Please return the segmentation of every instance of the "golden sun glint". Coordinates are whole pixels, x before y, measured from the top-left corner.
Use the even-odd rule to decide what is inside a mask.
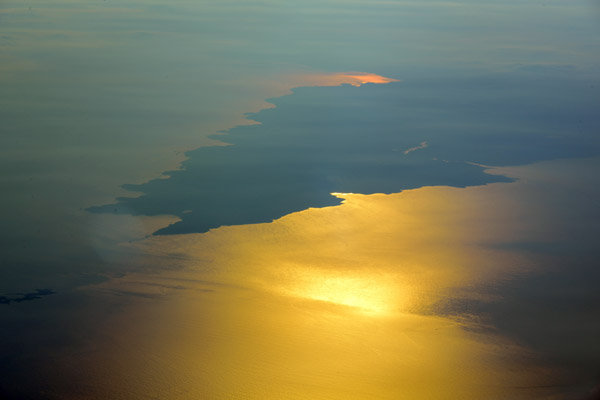
[[[385,77],[374,73],[360,72],[339,72],[335,73],[303,73],[286,76],[285,81],[289,83],[291,87],[306,86],[338,86],[344,84],[349,84],[357,87],[367,83],[384,84],[394,82],[398,82],[401,80]]]
[[[384,276],[378,275],[337,273],[308,269],[296,265],[295,284],[282,290],[284,294],[305,299],[327,302],[336,305],[350,307],[358,311],[377,315],[390,313],[397,310],[400,306],[400,296],[401,288],[389,280]],[[294,267],[290,267],[290,273],[294,274]]]
[[[557,188],[554,182],[530,185],[525,181],[468,188],[428,187],[390,195],[333,194],[344,200],[341,206],[302,210],[269,223],[222,227],[203,234],[156,236],[125,246],[152,255],[150,264],[165,261],[161,273],[132,274],[97,287],[109,293],[134,293],[132,309],[106,327],[122,327],[106,345],[108,350],[125,337],[136,346],[120,349],[119,358],[131,360],[110,370],[120,377],[130,371],[148,379],[126,380],[124,386],[169,399],[211,398],[348,400],[445,399],[527,400],[544,399],[556,376],[519,345],[486,329],[486,321],[468,315],[469,309],[451,309],[455,303],[494,301],[481,286],[520,274],[537,265],[530,255],[492,246],[496,243],[533,237],[542,240],[549,232],[537,229],[539,216],[520,204],[534,204]],[[173,395],[173,382],[186,391]],[[528,195],[528,201],[516,204],[513,199]]]
[[[342,83],[348,83],[354,86],[359,86],[363,84],[370,83],[383,84],[393,82],[399,82],[399,80],[391,78],[384,77],[376,74],[360,72],[358,73],[349,72],[345,73],[334,74],[329,77],[333,80],[337,79]]]

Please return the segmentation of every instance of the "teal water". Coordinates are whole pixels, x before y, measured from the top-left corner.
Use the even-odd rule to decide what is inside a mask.
[[[180,266],[122,245],[144,241],[151,234],[201,233],[220,226],[268,222],[293,212],[341,203],[331,192],[388,193],[434,185],[468,187],[511,181],[504,174],[486,174],[486,166],[513,166],[569,158],[578,168],[542,168],[548,179],[558,177],[572,196],[548,198],[542,205],[560,215],[574,211],[588,217],[564,224],[564,237],[545,242],[524,239],[495,245],[547,260],[548,272],[489,289],[489,295],[507,300],[489,305],[462,306],[438,313],[491,315],[492,326],[575,375],[597,364],[597,355],[574,344],[596,345],[598,304],[594,288],[596,251],[590,238],[598,227],[597,193],[590,189],[597,164],[583,160],[598,156],[599,52],[600,9],[595,2],[558,0],[514,1],[232,1],[108,1],[89,2],[60,0],[19,2],[8,0],[0,2],[0,291],[0,398],[95,398],[86,379],[98,372],[80,360],[93,349],[103,348],[95,334],[135,294],[125,293],[115,299],[88,294],[87,288],[125,276]],[[391,83],[318,87],[323,76],[352,71],[367,72],[399,80]],[[583,393],[596,383],[587,376],[571,390]],[[579,336],[563,335],[562,326],[581,327]],[[542,327],[551,326],[547,340],[538,340]],[[167,254],[170,261],[188,254]]]

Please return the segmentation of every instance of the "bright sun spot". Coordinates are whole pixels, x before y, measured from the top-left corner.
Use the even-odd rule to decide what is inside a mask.
[[[397,284],[390,284],[389,280],[381,276],[369,276],[333,274],[329,271],[324,273],[313,272],[302,274],[292,287],[287,290],[288,294],[298,297],[326,302],[355,308],[363,312],[377,314],[385,314],[398,310],[400,297]]]

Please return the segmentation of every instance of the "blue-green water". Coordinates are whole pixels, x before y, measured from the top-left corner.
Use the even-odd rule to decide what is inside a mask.
[[[52,362],[64,354],[82,354],[98,345],[94,332],[130,298],[110,299],[88,295],[85,288],[132,274],[178,267],[118,244],[142,241],[147,235],[199,233],[224,225],[263,223],[306,208],[339,205],[332,192],[389,193],[429,186],[469,187],[513,180],[503,175],[486,173],[486,166],[514,166],[570,158],[577,168],[547,168],[547,180],[559,176],[572,196],[550,198],[542,204],[561,216],[561,225],[548,224],[548,232],[569,232],[542,243],[524,234],[493,246],[543,260],[550,267],[533,275],[489,284],[488,295],[503,301],[466,305],[460,301],[436,310],[441,315],[486,314],[493,328],[536,353],[542,362],[583,379],[554,394],[591,389],[599,355],[580,349],[597,347],[597,304],[594,236],[599,225],[595,181],[597,162],[583,161],[599,156],[600,52],[600,7],[593,1],[319,1],[173,1],[168,4],[154,1],[34,1],[26,2],[0,1],[0,344],[0,398],[94,398],[95,389],[84,382],[96,372],[84,362],[74,378],[78,357],[71,355],[69,368]],[[303,76],[323,76],[350,71],[368,72],[399,80],[392,83],[319,87]],[[66,379],[85,383],[64,384],[47,370],[64,368]],[[134,392],[128,398],[143,398],[146,394]]]

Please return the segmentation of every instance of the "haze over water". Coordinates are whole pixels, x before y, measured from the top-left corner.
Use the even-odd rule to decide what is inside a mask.
[[[0,167],[2,237],[0,243],[0,399],[427,399],[592,399],[598,396],[600,317],[597,262],[599,163],[599,9],[592,1],[471,2],[261,1],[86,2],[68,1],[0,2]]]

